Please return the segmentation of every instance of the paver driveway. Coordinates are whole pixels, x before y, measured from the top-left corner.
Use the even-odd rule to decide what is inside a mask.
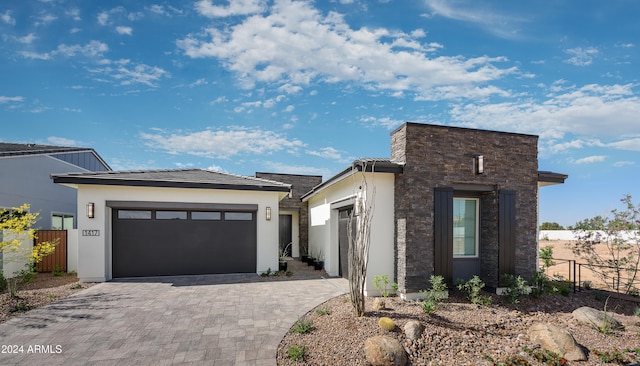
[[[0,326],[0,351],[17,351],[22,353],[0,354],[0,364],[49,365],[161,365],[184,364],[220,365],[275,365],[276,350],[281,339],[300,316],[319,304],[348,290],[348,285],[345,279],[319,279],[263,282],[254,275],[208,275],[137,279],[99,284],[70,297],[11,319]]]

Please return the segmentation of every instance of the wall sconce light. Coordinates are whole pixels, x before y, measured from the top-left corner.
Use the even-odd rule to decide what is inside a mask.
[[[86,213],[87,217],[93,219],[95,211],[94,213],[95,206],[93,202],[89,202],[86,206]]]
[[[475,161],[475,170],[476,174],[483,174],[484,172],[484,156],[482,155],[476,155],[474,159]]]
[[[271,207],[266,207],[266,220],[269,221],[271,220]]]

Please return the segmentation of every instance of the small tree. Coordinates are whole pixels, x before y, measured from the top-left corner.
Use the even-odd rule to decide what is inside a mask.
[[[561,225],[555,222],[545,222],[540,226],[540,230],[564,230],[564,227]]]
[[[371,222],[373,215],[375,204],[375,182],[371,182],[371,188],[366,176],[367,166],[367,160],[361,160],[355,163],[352,169],[361,171],[358,173],[354,173],[354,207],[349,218],[347,228],[347,233],[349,240],[348,259],[349,257],[349,276],[350,298],[354,307],[355,315],[359,317],[365,315],[365,302],[364,289],[366,278],[370,240]],[[372,163],[371,170],[373,173],[376,163]],[[356,220],[355,231],[354,230],[353,220]]]
[[[25,247],[23,239],[27,239],[32,240],[36,239],[36,232],[33,228],[39,213],[32,213],[28,212],[30,206],[27,203],[17,208],[7,209],[0,209],[0,250],[3,254],[1,258],[3,264],[2,268],[6,268],[6,264],[11,263],[24,263],[28,271],[31,271],[33,265],[39,262],[46,256],[54,251],[56,243],[46,242],[42,242],[32,247]],[[8,279],[8,289],[11,297],[17,297],[17,285],[19,278],[18,273],[21,271],[17,271],[7,275]]]
[[[575,229],[574,234],[579,242],[573,247],[574,254],[587,261],[588,268],[601,278],[610,289],[620,291],[621,282],[626,273],[626,280],[623,285],[624,293],[633,293],[637,291],[635,284],[640,268],[640,205],[634,206],[631,195],[626,194],[621,200],[626,207],[622,210],[615,209],[611,211],[611,216],[606,218],[597,217],[591,220],[602,221],[603,231],[597,231],[582,229]],[[601,254],[595,249],[598,244],[604,245],[606,249],[606,254]]]

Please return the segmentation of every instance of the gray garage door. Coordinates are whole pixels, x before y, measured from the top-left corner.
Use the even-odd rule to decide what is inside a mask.
[[[256,212],[215,210],[201,210],[113,208],[113,218],[112,265],[114,278],[148,276],[235,273],[251,273],[256,271],[257,245]]]

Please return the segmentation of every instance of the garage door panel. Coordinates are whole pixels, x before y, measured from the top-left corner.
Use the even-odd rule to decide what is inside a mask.
[[[257,232],[254,212],[250,221],[198,220],[119,220],[114,212],[113,239],[113,278],[123,277],[227,273],[251,273],[256,271],[257,253]]]

